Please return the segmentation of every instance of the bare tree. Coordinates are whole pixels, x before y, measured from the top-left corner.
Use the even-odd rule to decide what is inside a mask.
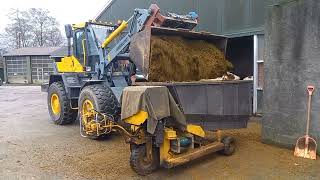
[[[22,11],[20,11],[17,9],[11,9],[10,13],[8,14],[8,18],[10,19],[12,23],[8,24],[8,25],[5,29],[5,34],[1,36],[8,38],[7,39],[7,42],[9,46],[13,46],[15,48],[28,47],[30,44],[30,38],[32,37],[30,32],[32,28],[31,26],[26,12]]]
[[[61,33],[59,29],[59,24],[55,18],[49,15],[49,11],[45,9],[36,8],[32,8],[26,11],[21,11],[17,9],[12,9],[8,15],[11,22],[5,29],[5,33],[1,34],[0,38],[0,47],[6,49],[26,47],[33,47],[54,46],[58,46],[63,43],[63,39]]]
[[[31,20],[31,24],[33,28],[32,31],[34,37],[33,40],[33,45],[42,47],[43,46],[56,46],[61,44],[62,42],[62,37],[59,28],[58,29],[59,24],[56,20],[56,19],[50,16],[48,10],[41,9],[37,8],[32,8],[28,10],[28,14],[29,14]]]
[[[57,46],[62,45],[64,44],[64,40],[63,40],[60,30],[56,27],[54,27],[50,29],[47,33],[47,45],[50,46]]]
[[[49,27],[46,32],[46,41],[48,46],[58,46],[63,44],[64,42],[61,32],[58,27],[59,25],[59,24],[54,18],[50,17],[49,20]]]
[[[32,32],[34,37],[33,38],[33,46],[44,46],[45,42],[45,38],[46,30],[48,27],[49,16],[48,15],[48,10],[37,9],[35,8],[31,8],[30,10],[29,8],[28,14],[30,17],[32,26],[33,26]]]
[[[9,45],[8,40],[8,38],[5,33],[1,33],[0,36],[0,50],[1,52],[5,52],[11,45]],[[2,55],[5,53],[0,54]]]

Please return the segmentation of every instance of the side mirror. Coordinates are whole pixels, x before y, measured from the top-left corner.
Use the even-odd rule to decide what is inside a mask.
[[[66,24],[65,26],[65,30],[66,36],[69,40],[70,37],[71,39],[73,35],[72,32],[72,26],[70,24]]]

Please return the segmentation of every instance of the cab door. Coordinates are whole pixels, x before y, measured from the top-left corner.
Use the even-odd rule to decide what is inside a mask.
[[[86,40],[85,31],[82,29],[78,30],[77,30],[74,35],[74,45],[75,43],[74,50],[74,55],[77,59],[82,65],[84,68],[85,66],[87,57],[86,48]]]

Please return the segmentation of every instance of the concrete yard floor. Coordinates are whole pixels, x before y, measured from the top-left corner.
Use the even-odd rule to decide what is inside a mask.
[[[104,140],[97,141],[84,138],[80,136],[78,124],[63,126],[54,125],[50,120],[47,110],[46,93],[41,93],[39,86],[0,86],[0,179],[142,179],[260,179],[320,179],[319,169],[320,165],[320,159],[316,161],[293,157],[293,150],[284,149],[260,143],[260,137],[261,125],[256,121],[250,122],[247,129],[232,131],[227,133],[234,135],[237,141],[237,149],[234,155],[227,157],[216,153],[202,158],[182,166],[171,169],[161,169],[152,174],[145,177],[138,176],[130,168],[128,160],[130,155],[129,148],[120,135],[114,135]]]

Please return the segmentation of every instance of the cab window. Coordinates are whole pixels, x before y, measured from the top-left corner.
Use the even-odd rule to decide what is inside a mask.
[[[80,62],[82,65],[84,62],[84,55],[83,42],[85,38],[85,35],[83,31],[78,31],[77,33],[76,31],[75,38],[75,45],[76,43],[75,55],[76,57]]]
[[[92,34],[88,28],[87,33],[87,37],[88,41],[85,43],[87,43],[88,51],[89,54],[87,55],[90,56],[98,55],[98,51],[96,43],[93,38],[92,35]]]

